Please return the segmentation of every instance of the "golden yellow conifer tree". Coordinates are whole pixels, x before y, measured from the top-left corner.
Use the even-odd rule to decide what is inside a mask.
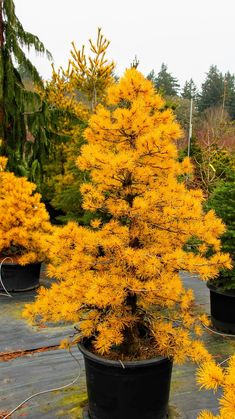
[[[82,134],[87,124],[89,116],[94,110],[97,104],[105,102],[106,90],[108,86],[114,83],[113,71],[115,66],[114,62],[107,59],[107,50],[109,46],[109,42],[104,36],[99,28],[95,42],[89,39],[90,53],[87,53],[84,45],[79,50],[73,41],[69,59],[67,69],[60,68],[57,72],[53,66],[52,79],[46,84],[45,88],[41,93],[42,99],[53,109],[58,111],[56,122],[56,127],[53,119],[52,130],[57,132],[64,141],[61,140],[55,144],[54,153],[52,153],[51,162],[46,164],[46,171],[48,175],[45,181],[45,185],[49,191],[55,190],[53,203],[56,207],[68,212],[75,213],[75,210],[81,211],[81,197],[76,191],[79,187],[81,183],[81,175],[79,171],[75,166],[75,156],[79,153],[81,145],[84,141]]]
[[[95,42],[89,40],[91,55],[86,55],[85,50],[85,46],[83,45],[81,50],[78,50],[74,42],[72,42],[71,58],[69,61],[69,65],[67,71],[63,73],[71,80],[76,90],[84,95],[83,99],[88,105],[92,113],[99,102],[100,103],[105,99],[106,93],[106,89],[114,82],[113,73],[116,64],[113,61],[109,62],[106,57],[107,50],[110,43],[104,36],[101,31],[101,28],[98,28],[97,38]]]
[[[22,265],[36,262],[40,262],[45,260],[48,252],[49,242],[53,229],[49,221],[49,217],[44,205],[40,200],[40,194],[35,193],[36,185],[28,181],[23,177],[16,177],[13,173],[5,171],[7,160],[5,157],[0,157],[0,261],[7,256],[13,257],[16,262]]]
[[[76,47],[75,42],[72,42],[71,58],[69,59],[67,69],[60,67],[57,72],[52,65],[52,76],[51,80],[47,82],[44,89],[39,91],[42,99],[48,103],[50,107],[60,110],[60,117],[57,122],[58,126],[58,133],[64,135],[68,135],[75,139],[78,135],[79,131],[75,130],[80,128],[71,122],[72,118],[78,121],[87,121],[90,113],[94,111],[96,105],[105,99],[107,87],[114,82],[113,73],[115,66],[114,61],[108,61],[106,57],[107,50],[110,43],[101,32],[99,27],[96,41],[89,40],[90,48],[90,56],[85,51],[85,45],[80,50]]]
[[[195,317],[192,312],[193,294],[191,290],[185,290],[179,274],[180,270],[198,273],[204,281],[215,276],[221,268],[230,267],[229,256],[221,253],[219,237],[224,231],[224,226],[212,210],[204,214],[202,208],[203,197],[200,190],[187,190],[181,179],[191,169],[188,158],[180,163],[177,159],[176,141],[181,137],[181,130],[170,109],[165,110],[162,98],[155,93],[151,82],[135,69],[128,69],[119,82],[108,89],[108,107],[99,105],[90,119],[85,135],[86,142],[77,161],[79,168],[90,172],[91,183],[84,183],[81,188],[84,208],[99,214],[88,229],[73,223],[57,230],[50,255],[52,263],[49,268],[50,275],[58,280],[49,290],[41,289],[36,302],[26,307],[25,316],[33,319],[40,315],[43,320],[79,322],[80,334],[79,339],[91,336],[94,350],[99,353],[120,359],[151,357],[157,354],[172,356],[180,363],[188,357],[196,361],[211,359],[201,341],[191,339],[193,331],[200,335],[200,319]],[[194,249],[187,250],[187,244],[193,237]]]

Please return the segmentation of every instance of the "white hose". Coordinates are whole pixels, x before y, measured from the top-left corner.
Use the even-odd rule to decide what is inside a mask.
[[[72,353],[70,349],[69,352],[70,354],[77,363],[79,366],[79,373],[78,375],[72,382],[60,387],[54,388],[47,390],[43,390],[45,391],[38,392],[30,396],[23,401],[10,412],[5,416],[4,415],[3,419],[7,419],[8,418],[23,405],[28,401],[37,396],[40,395],[47,393],[65,389],[66,388],[71,386],[77,382],[81,375],[82,368],[80,362]]]
[[[0,266],[0,283],[5,292],[5,294],[1,293],[0,294],[2,296],[6,296],[12,298],[14,297],[7,291],[7,290],[3,283],[2,278],[2,266],[5,260],[10,259],[13,264],[13,261],[11,257],[6,257],[1,261]]]

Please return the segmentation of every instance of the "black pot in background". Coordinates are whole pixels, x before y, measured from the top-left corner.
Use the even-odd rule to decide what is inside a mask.
[[[162,357],[141,361],[126,361],[122,364],[118,361],[109,360],[95,355],[85,348],[86,345],[81,344],[77,345],[84,356],[85,363],[88,397],[88,410],[91,419],[165,419],[167,416],[172,366],[172,360]]]
[[[28,264],[23,266],[15,263],[7,263],[3,262],[1,270],[1,278],[4,286],[9,292],[16,291],[25,291],[37,288],[39,285],[40,272],[41,266],[41,262],[37,263]],[[2,285],[0,281],[0,291],[4,291],[4,287],[3,289]]]
[[[211,319],[213,326],[220,331],[231,334],[235,334],[235,290],[224,290],[220,288],[215,286],[208,281],[207,285],[210,290]]]

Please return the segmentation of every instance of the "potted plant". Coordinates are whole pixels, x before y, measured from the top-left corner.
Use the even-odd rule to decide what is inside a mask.
[[[98,106],[84,134],[87,142],[83,147],[77,162],[80,169],[90,172],[90,182],[82,185],[83,209],[95,213],[89,229],[71,222],[66,226],[56,230],[50,252],[49,276],[57,279],[50,290],[41,288],[35,302],[26,306],[24,316],[32,320],[39,318],[56,322],[61,320],[78,323],[78,335],[76,339],[85,358],[89,404],[88,409],[90,419],[150,419],[165,418],[167,411],[172,361],[181,362],[188,358],[199,362],[211,358],[202,343],[192,337],[193,333],[200,334],[200,318],[193,315],[193,292],[184,289],[179,273],[182,269],[191,272],[198,272],[204,281],[215,276],[221,268],[230,267],[229,255],[220,253],[219,237],[224,231],[224,225],[215,215],[214,210],[204,214],[202,210],[202,192],[194,190],[187,190],[183,182],[183,175],[189,173],[190,164],[187,158],[182,162],[177,161],[176,141],[181,135],[181,130],[171,110],[164,108],[164,101],[154,90],[152,83],[144,78],[135,68],[128,70],[118,83],[108,89],[108,107]],[[192,237],[197,238],[194,251],[184,250]]]
[[[37,287],[39,283],[39,279],[41,263],[46,257],[49,245],[48,240],[52,233],[52,228],[44,204],[40,202],[40,195],[35,193],[36,185],[27,181],[25,177],[17,177],[12,173],[5,170],[8,158],[0,157],[0,261],[1,273],[0,290],[15,291],[30,289]]]
[[[229,183],[222,182],[217,186],[209,199],[208,204],[208,208],[214,208],[218,216],[223,220],[227,227],[226,232],[221,236],[222,250],[230,253],[233,267],[232,270],[225,269],[221,271],[219,276],[213,281],[208,281],[208,286],[210,290],[211,320],[213,325],[220,331],[235,334],[235,265],[235,180],[231,180]]]

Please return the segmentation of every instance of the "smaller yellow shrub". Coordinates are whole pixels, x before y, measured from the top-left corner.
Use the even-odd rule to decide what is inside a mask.
[[[211,361],[203,364],[199,369],[197,375],[197,380],[201,387],[209,390],[211,389],[215,391],[219,388],[223,389],[223,393],[219,401],[220,405],[220,410],[219,415],[214,416],[211,412],[207,411],[202,411],[198,418],[199,419],[235,419],[235,354],[229,360],[228,365],[225,369],[220,365],[216,365],[215,361],[211,360]]]
[[[24,177],[18,178],[12,173],[5,170],[7,159],[0,156],[0,252],[1,260],[5,256],[14,256],[19,264],[24,265],[28,263],[32,263],[45,260],[46,255],[49,247],[49,242],[53,229],[49,221],[49,216],[45,208],[44,204],[40,201],[41,197],[39,193],[34,193],[36,186],[28,181]]]

